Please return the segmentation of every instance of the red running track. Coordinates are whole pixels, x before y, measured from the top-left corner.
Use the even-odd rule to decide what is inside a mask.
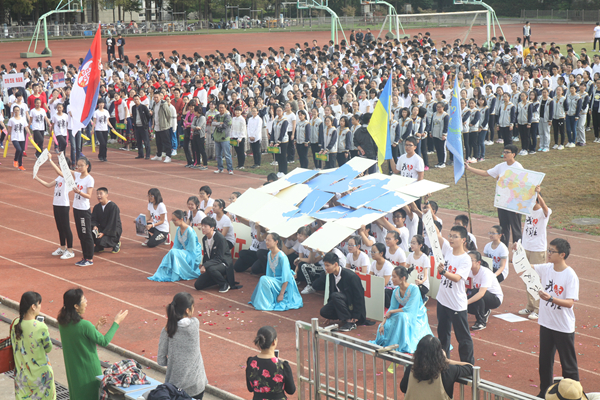
[[[92,173],[97,187],[108,186],[111,200],[120,206],[124,228],[122,251],[118,254],[101,254],[95,257],[93,267],[82,269],[74,266],[75,259],[63,261],[49,254],[56,249],[58,237],[53,219],[51,191],[31,180],[33,157],[25,158],[26,173],[11,168],[11,158],[2,159],[0,170],[0,270],[2,274],[0,295],[18,301],[23,292],[34,289],[43,295],[43,313],[56,316],[62,304],[62,295],[68,288],[83,287],[89,302],[86,318],[94,322],[102,315],[113,317],[118,310],[128,309],[130,314],[114,337],[114,343],[155,361],[160,331],[165,324],[165,307],[177,292],[186,291],[193,293],[201,326],[201,345],[210,384],[247,398],[244,380],[246,357],[255,354],[252,342],[257,330],[267,324],[275,326],[279,334],[281,357],[290,360],[295,369],[295,342],[294,321],[316,317],[324,298],[319,294],[305,296],[303,309],[284,312],[258,312],[247,304],[259,278],[246,274],[238,274],[237,278],[245,287],[221,295],[214,289],[198,292],[193,289],[193,282],[158,283],[147,280],[155,271],[167,250],[167,246],[151,249],[142,247],[131,222],[138,214],[146,209],[146,193],[151,186],[160,188],[169,211],[185,207],[188,196],[197,194],[200,185],[210,184],[216,198],[228,199],[229,193],[263,185],[264,177],[238,172],[232,176],[187,169],[180,163],[167,164],[135,159],[135,153],[108,149],[108,163],[94,163]],[[482,366],[482,378],[537,395],[538,325],[534,322],[509,323],[492,317],[487,329],[473,334],[476,364]],[[576,304],[577,332],[575,339],[582,383],[587,392],[599,391],[600,332],[597,325],[600,318],[599,288],[600,280],[595,273],[600,259],[600,238],[577,233],[549,230],[549,240],[558,237],[568,238],[573,248],[569,261],[580,277],[580,301]],[[525,289],[512,270],[504,285],[505,303],[493,313],[516,312],[526,303]],[[488,241],[487,232],[497,221],[493,218],[473,215],[473,228],[481,248]],[[360,327],[351,334],[366,340],[375,338],[376,327]],[[436,333],[435,300],[428,304],[430,324]],[[56,174],[44,165],[38,176],[47,181],[54,179]],[[458,212],[441,209],[439,214],[448,224]],[[73,225],[76,249],[80,248]],[[556,363],[555,373],[560,376],[560,366]],[[94,160],[89,148],[84,151]],[[428,179],[436,179],[431,172]]]

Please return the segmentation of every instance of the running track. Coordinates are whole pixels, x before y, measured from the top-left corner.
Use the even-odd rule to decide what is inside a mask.
[[[227,199],[230,193],[262,185],[265,178],[246,173],[216,176],[210,171],[204,172],[185,169],[181,163],[167,164],[134,159],[135,153],[109,149],[108,163],[94,162],[92,173],[97,187],[108,186],[111,200],[119,205],[124,228],[122,251],[118,254],[103,254],[96,256],[94,266],[86,269],[75,268],[74,263],[81,254],[77,249],[76,259],[63,261],[49,255],[57,246],[57,236],[52,213],[52,191],[31,180],[32,156],[25,159],[26,173],[12,169],[10,156],[3,160],[0,169],[0,270],[3,276],[0,295],[17,301],[25,290],[35,290],[43,295],[43,312],[56,317],[62,303],[62,293],[71,287],[83,287],[89,302],[86,318],[94,322],[103,314],[112,318],[119,309],[128,309],[130,314],[114,337],[114,343],[155,361],[160,331],[165,323],[165,307],[176,292],[187,291],[193,293],[201,326],[201,345],[210,384],[247,398],[244,380],[246,357],[255,353],[252,342],[258,328],[267,324],[275,326],[279,333],[281,357],[289,360],[295,368],[295,345],[294,320],[308,321],[316,316],[324,298],[319,294],[304,296],[305,308],[281,313],[255,311],[247,302],[259,278],[245,274],[238,274],[237,278],[245,287],[221,295],[214,289],[198,292],[193,289],[193,282],[157,283],[146,279],[153,274],[167,250],[167,246],[151,249],[142,247],[140,238],[135,235],[132,220],[146,210],[146,191],[152,187],[159,187],[170,212],[185,205],[188,196],[197,194],[200,185],[209,184],[213,189],[215,198]],[[487,329],[474,334],[476,364],[482,366],[482,377],[533,394],[537,394],[538,328],[535,322],[508,323],[492,317]],[[569,262],[579,274],[581,286],[580,299],[576,306],[577,332],[575,339],[582,382],[587,391],[599,390],[600,331],[597,325],[600,315],[598,279],[594,273],[600,260],[600,238],[577,233],[550,230],[550,238],[561,237],[569,239],[573,249]],[[506,299],[497,312],[517,312],[525,304],[525,289],[513,270],[503,286]],[[474,215],[474,232],[481,247],[488,241],[487,234],[496,219]],[[374,339],[376,327],[362,327],[351,333],[365,339]],[[56,177],[47,164],[40,171],[39,176],[48,182]],[[428,303],[430,323],[435,334],[435,301]],[[450,224],[457,212],[440,209],[440,217]],[[88,147],[84,151],[95,160]],[[558,363],[555,374],[561,375]],[[75,236],[75,249],[80,247]]]

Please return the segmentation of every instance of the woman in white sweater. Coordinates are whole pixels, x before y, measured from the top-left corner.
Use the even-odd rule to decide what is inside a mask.
[[[161,332],[158,351],[157,361],[159,365],[167,367],[165,382],[170,383],[183,390],[191,397],[198,400],[203,398],[204,391],[207,384],[207,379],[200,349],[199,336],[199,320],[193,316],[194,312],[194,301],[192,295],[186,292],[182,292],[175,295],[172,302],[167,307],[167,325]]]

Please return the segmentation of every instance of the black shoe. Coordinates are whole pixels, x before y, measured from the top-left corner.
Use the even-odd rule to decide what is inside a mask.
[[[490,316],[491,314],[491,309],[489,310],[484,314],[485,322],[487,325]]]
[[[229,291],[230,289],[230,287],[228,283],[227,283],[222,286],[221,287],[219,290],[220,293],[225,293]]]
[[[339,328],[338,331],[343,332],[348,332],[357,328],[356,324],[355,323],[347,322]]]
[[[486,325],[481,323],[477,322],[470,328],[473,331],[477,331],[482,330],[486,328]]]
[[[101,253],[105,250],[104,249],[103,247],[95,246],[94,251],[96,253]]]
[[[145,157],[145,160],[150,160],[150,157]]]
[[[121,244],[120,240],[117,245],[114,247],[113,248],[112,253],[117,254],[115,253],[119,253]]]
[[[135,157],[135,159],[142,159],[145,157],[143,156],[139,156]]]
[[[260,167],[260,165],[254,165],[250,167],[253,169],[255,169]]]

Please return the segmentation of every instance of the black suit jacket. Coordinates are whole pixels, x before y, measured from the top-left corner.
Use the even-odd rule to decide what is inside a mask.
[[[224,236],[219,232],[215,230],[213,236],[214,240],[209,255],[206,250],[208,246],[207,243],[207,238],[205,235],[202,239],[202,245],[204,253],[202,263],[206,269],[216,265],[224,264],[227,271],[227,279],[232,288],[235,284],[232,258],[228,243]]]
[[[350,312],[353,318],[358,319],[357,324],[363,324],[366,320],[366,309],[364,297],[364,290],[361,280],[355,272],[345,268],[341,268],[341,278],[336,288],[335,277],[333,274],[329,274],[329,301],[331,297],[332,293],[339,291],[345,295],[347,300]]]
[[[135,126],[136,123],[137,113],[140,112],[140,119],[143,126],[146,130],[149,126],[150,114],[148,107],[143,104],[138,105],[140,106],[134,105],[132,108],[132,124]]]

